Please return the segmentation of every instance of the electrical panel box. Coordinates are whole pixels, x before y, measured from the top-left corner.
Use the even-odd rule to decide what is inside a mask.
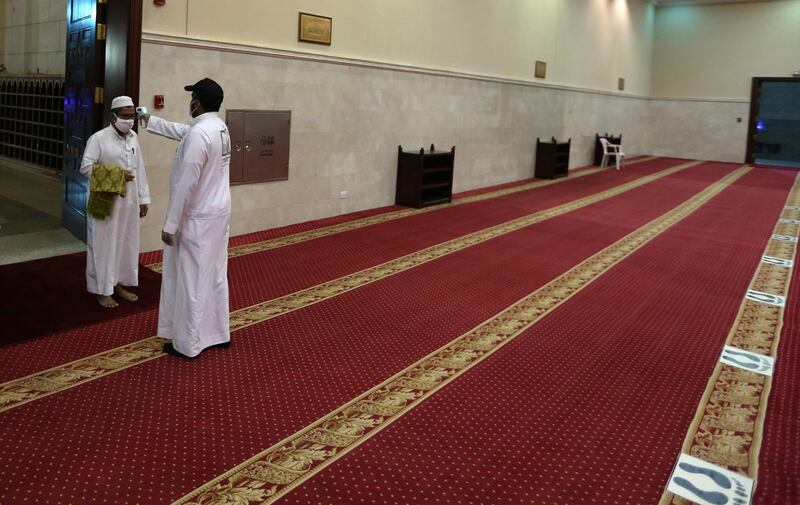
[[[291,116],[291,111],[227,110],[226,121],[230,133],[232,149],[230,171],[230,183],[235,184],[288,180]]]

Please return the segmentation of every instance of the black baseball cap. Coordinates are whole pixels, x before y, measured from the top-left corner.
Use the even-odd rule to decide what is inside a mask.
[[[223,100],[224,96],[223,90],[218,83],[208,78],[204,78],[193,85],[188,85],[184,87],[185,90],[193,93],[195,97],[202,105],[205,110],[212,112],[218,111]]]

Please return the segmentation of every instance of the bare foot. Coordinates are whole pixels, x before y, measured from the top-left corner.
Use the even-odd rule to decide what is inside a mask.
[[[105,308],[113,308],[118,306],[118,304],[111,296],[107,296],[97,295],[97,300],[100,305]]]
[[[119,297],[126,301],[133,302],[138,300],[138,296],[128,291],[118,284],[114,289],[114,294]]]

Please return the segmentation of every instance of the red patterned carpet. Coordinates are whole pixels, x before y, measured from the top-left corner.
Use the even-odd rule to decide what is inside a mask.
[[[82,326],[105,322],[139,313],[157,307],[160,289],[161,275],[140,266],[139,287],[131,290],[139,296],[138,302],[121,303],[114,311],[100,307],[93,295],[86,293],[85,269],[86,261],[85,252],[9,265],[0,265],[0,304],[2,311],[0,322],[3,332],[0,338],[0,346]]]
[[[729,326],[793,181],[793,171],[759,170],[745,175],[704,206],[632,254],[510,343],[282,499],[288,503],[653,503],[659,498]],[[737,168],[730,164],[704,163],[577,210],[507,233],[302,309],[238,330],[231,350],[212,350],[193,363],[162,357],[0,413],[0,503],[170,503],[341,406],[484,321],[586,259],[690,199]],[[585,196],[679,163],[660,159],[619,172],[608,171],[548,187],[435,212],[238,258],[230,264],[236,308],[365,268],[415,250]],[[0,363],[7,380],[152,334],[153,311],[35,341],[0,350]],[[781,449],[797,424],[780,416],[767,421],[762,459],[765,482],[755,503],[775,503],[797,484],[798,462]],[[781,378],[781,363],[769,408],[790,415],[797,412],[797,375]],[[781,346],[798,348],[788,322]],[[788,350],[779,359],[797,359]]]
[[[800,368],[798,364],[800,360],[800,274],[795,270],[784,320],[783,336],[778,351],[778,357],[772,390],[768,405],[761,453],[758,485],[756,490],[754,503],[761,505],[779,505],[800,503]]]
[[[490,358],[338,462],[288,495],[281,503],[357,503],[366,496],[378,503],[658,503],[688,427],[737,310],[796,173],[785,171],[752,172],[711,203],[661,235]],[[796,503],[798,484],[798,453],[776,444],[762,450],[763,462],[775,460],[785,465],[775,468],[777,485],[763,486],[755,503]],[[796,433],[798,419],[776,418]],[[383,480],[388,484],[375,489],[370,483]],[[784,335],[785,340],[797,341],[797,333]],[[797,374],[787,362],[783,373]],[[799,381],[787,377],[786,381],[796,389]],[[789,402],[797,410],[797,397]],[[797,437],[789,445],[797,448]]]
[[[632,170],[622,171],[609,170],[589,176],[565,180],[556,184],[481,202],[477,202],[370,226],[280,248],[230,259],[229,264],[229,277],[232,311],[328,281],[462,235],[612,188],[682,163],[687,160],[663,158],[632,165]],[[9,380],[154,335],[153,314],[138,314],[106,325],[95,325],[79,332],[69,331],[54,335],[45,342],[25,342],[7,349],[0,356],[0,380]],[[245,243],[277,237],[340,222],[339,218],[310,225],[299,225],[248,236]],[[357,213],[354,219],[375,213]]]
[[[426,247],[538,211],[566,203],[658,172],[686,161],[666,158],[644,163],[627,172],[605,171],[591,176],[567,180],[555,185],[512,194],[490,200],[441,209],[435,212],[416,215],[281,248],[236,258],[230,269],[231,304],[234,309],[260,302],[372,266]],[[299,272],[297,268],[299,258],[306,264]]]

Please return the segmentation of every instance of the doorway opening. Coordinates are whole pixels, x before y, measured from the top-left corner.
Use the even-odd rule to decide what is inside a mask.
[[[112,2],[93,0],[7,0],[0,6],[0,135],[0,264],[4,264],[81,251],[86,237],[86,197],[88,181],[78,172],[87,138],[108,122],[110,101],[117,95],[127,95],[138,101],[142,8],[142,0],[116,0]]]
[[[748,143],[747,162],[760,164],[800,168],[800,78],[754,78],[753,82]]]
[[[0,264],[12,263],[52,255],[81,251],[83,244],[62,227],[61,207],[63,151],[63,116],[66,0],[50,0],[45,2],[3,1],[0,13],[0,45],[2,52],[0,63],[0,252]]]

